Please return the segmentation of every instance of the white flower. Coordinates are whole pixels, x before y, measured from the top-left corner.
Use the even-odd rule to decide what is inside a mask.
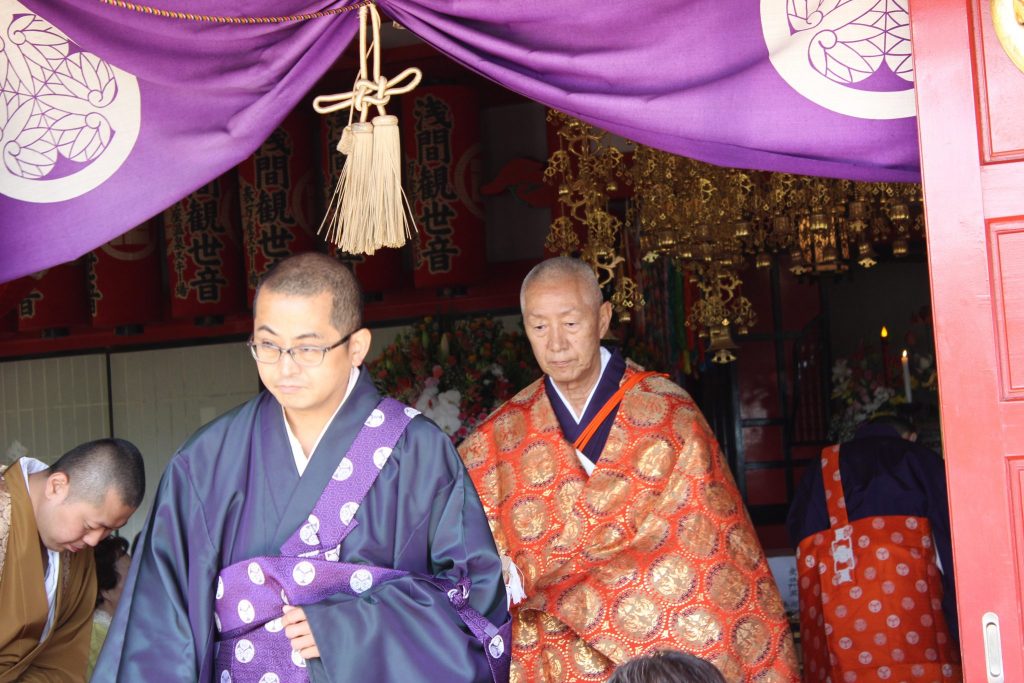
[[[452,389],[439,393],[437,386],[431,386],[424,389],[414,407],[435,422],[449,436],[455,433],[462,426],[459,419],[461,395],[458,390]]]

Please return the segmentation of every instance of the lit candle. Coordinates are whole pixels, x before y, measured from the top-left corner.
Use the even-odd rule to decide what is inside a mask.
[[[887,341],[888,335],[887,327],[883,326],[880,333],[880,348],[882,363],[882,384],[887,387],[889,386],[888,343]]]
[[[912,397],[910,373],[909,366],[908,351],[904,349],[901,357],[903,380],[905,399],[908,404],[912,402]]]

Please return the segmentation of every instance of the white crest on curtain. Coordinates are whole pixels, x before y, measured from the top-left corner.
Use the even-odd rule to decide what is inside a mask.
[[[139,135],[141,123],[141,102],[137,79],[74,44],[64,33],[14,0],[9,0],[0,6],[0,176],[0,192],[15,199],[37,203],[59,202],[79,196],[105,182],[127,159]]]
[[[808,99],[834,112],[865,119],[892,119],[916,116],[909,20],[905,0],[760,0],[762,30],[772,65],[789,86]],[[908,84],[905,89],[882,91],[863,89],[860,85],[884,67]]]

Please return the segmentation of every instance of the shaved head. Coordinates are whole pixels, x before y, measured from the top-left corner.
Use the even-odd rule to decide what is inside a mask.
[[[579,283],[586,302],[595,309],[599,308],[603,302],[603,295],[596,276],[591,266],[579,259],[565,256],[560,256],[544,260],[533,268],[524,279],[521,287],[520,298],[521,310],[525,309],[526,291],[534,285],[562,282],[569,278]]]
[[[101,504],[105,499],[108,491],[114,491],[123,505],[135,510],[141,502],[145,492],[145,475],[142,457],[135,445],[123,439],[112,438],[92,441],[77,446],[60,457],[50,468],[50,473],[61,472],[67,476],[71,498],[78,500],[84,500],[95,505]]]
[[[325,254],[310,252],[293,256],[280,261],[262,280],[256,292],[257,300],[262,291],[271,291],[291,296],[313,297],[325,292],[332,296],[331,324],[340,334],[344,335],[362,327],[362,292],[354,275],[346,266],[336,259]]]

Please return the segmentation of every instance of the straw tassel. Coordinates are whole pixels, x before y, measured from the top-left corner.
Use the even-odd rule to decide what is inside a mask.
[[[343,182],[339,184],[339,204],[340,216],[338,220],[339,228],[336,243],[343,251],[354,254],[372,254],[374,250],[374,208],[372,200],[374,178],[372,170],[373,152],[373,127],[371,123],[359,122],[351,125],[351,134],[352,147],[342,172]]]
[[[375,242],[387,247],[401,247],[411,235],[409,225],[414,223],[401,182],[401,150],[397,116],[386,115],[373,118],[373,175],[377,183],[374,189],[377,199],[375,203],[376,216],[375,227]],[[408,215],[409,223],[405,222]]]
[[[313,108],[322,115],[350,107],[350,121],[338,145],[338,152],[348,155],[329,205],[327,215],[321,225],[321,232],[344,251],[353,254],[373,254],[378,247],[401,247],[415,230],[415,223],[401,184],[401,151],[397,117],[386,114],[385,106],[393,95],[409,92],[420,82],[423,73],[412,67],[390,80],[380,75],[380,17],[374,5],[360,7],[360,71],[351,93],[316,97]],[[368,52],[366,44],[368,20],[372,28],[373,76],[371,80],[367,62]],[[379,113],[370,124],[367,120],[372,107]],[[352,123],[355,111],[359,111],[359,122]]]

